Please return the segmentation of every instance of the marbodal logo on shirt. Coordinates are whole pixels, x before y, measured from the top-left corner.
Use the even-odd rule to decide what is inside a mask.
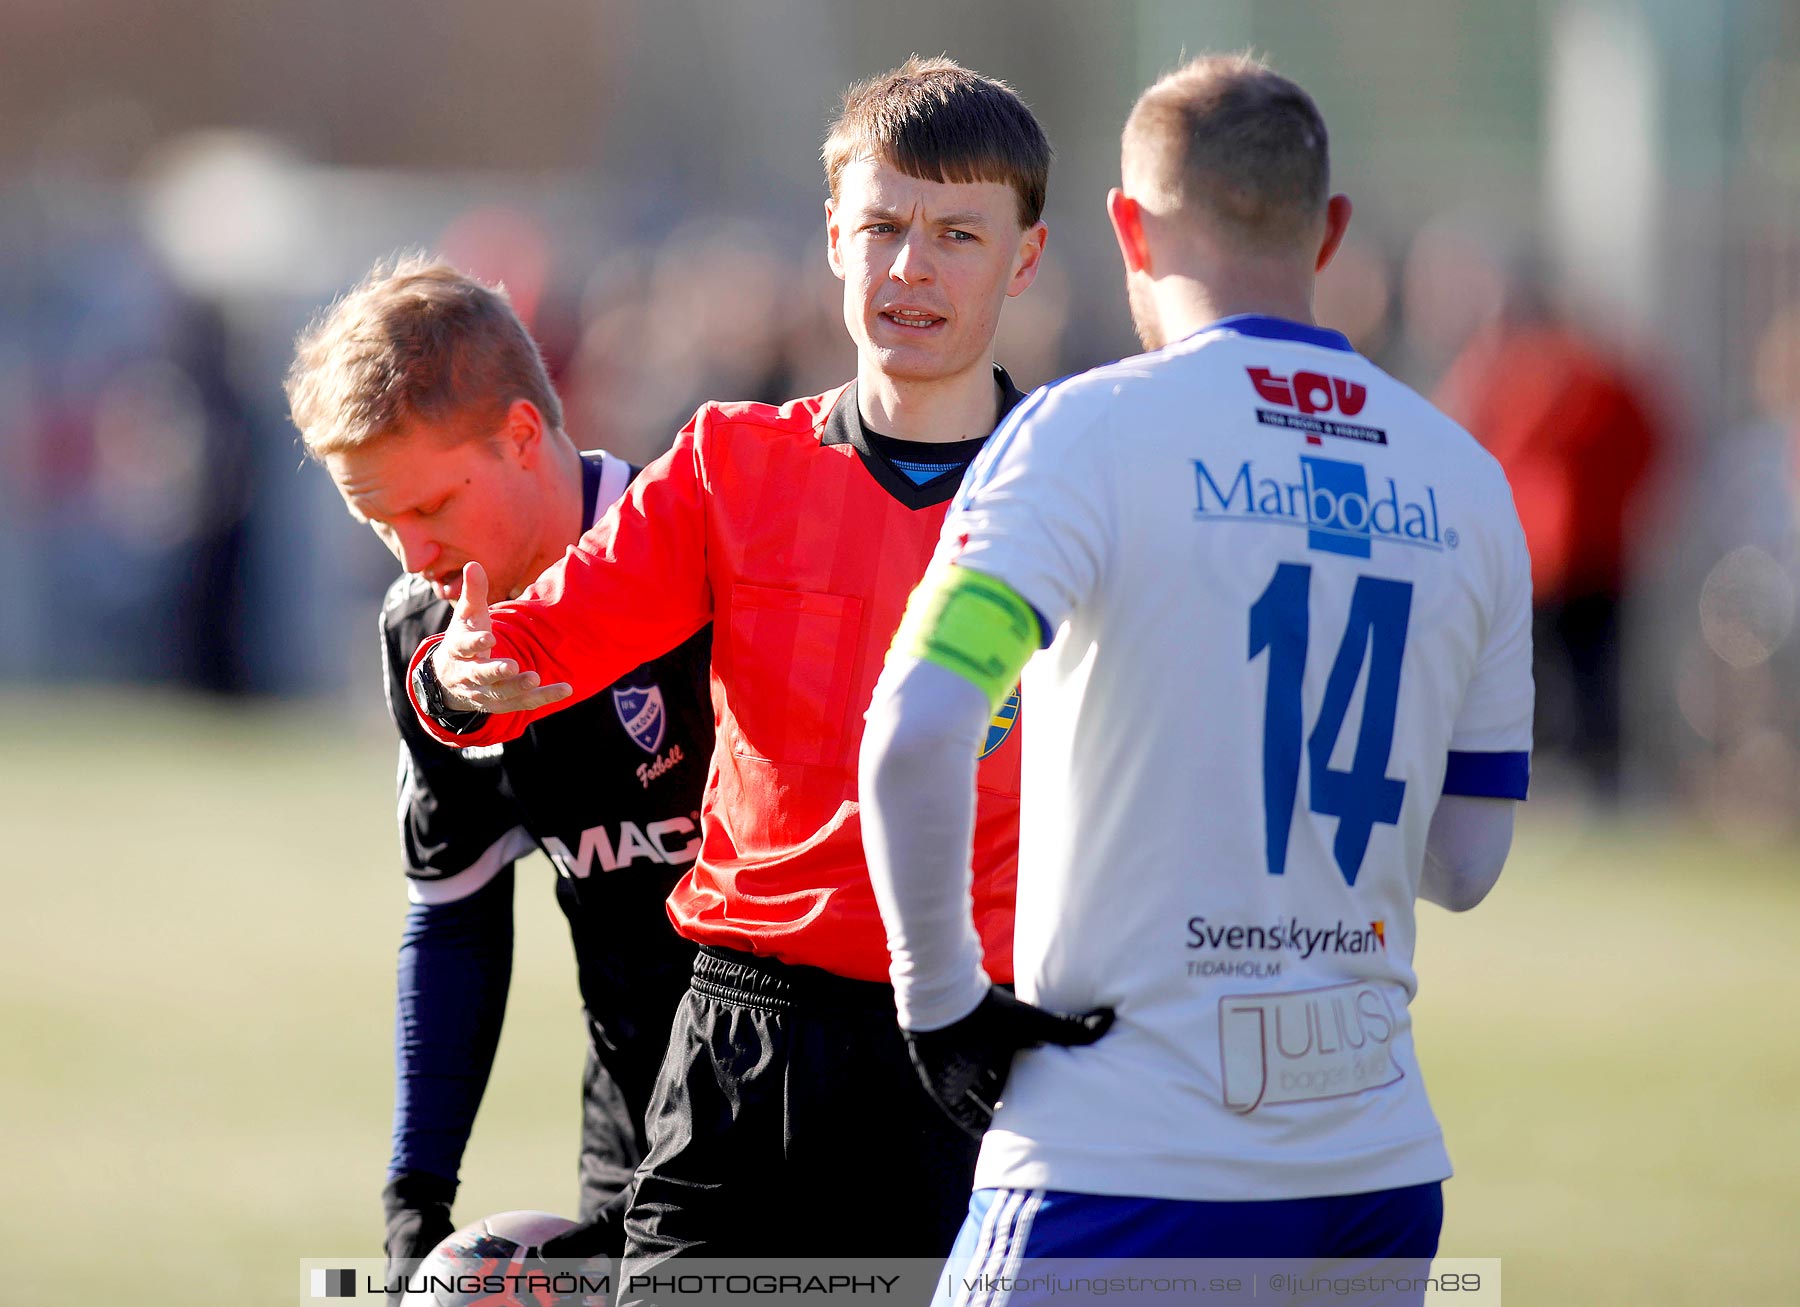
[[[1394,477],[1386,477],[1372,495],[1364,465],[1320,457],[1300,456],[1298,480],[1291,473],[1275,476],[1249,459],[1228,470],[1194,459],[1198,521],[1245,521],[1307,527],[1309,549],[1369,559],[1373,540],[1439,550],[1458,547],[1457,532],[1442,527],[1434,487],[1426,486],[1418,493],[1403,493]]]

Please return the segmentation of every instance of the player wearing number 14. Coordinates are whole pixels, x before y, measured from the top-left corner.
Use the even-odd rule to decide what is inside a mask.
[[[1124,132],[1123,187],[1108,198],[1145,354],[1048,387],[1019,406],[972,469],[947,520],[934,565],[913,598],[869,715],[862,756],[865,844],[889,936],[901,1022],[916,1034],[958,1022],[986,991],[966,903],[969,787],[985,715],[1022,667],[1034,734],[1024,762],[1016,955],[1018,997],[1060,1011],[1114,1008],[1117,1024],[1091,1047],[1033,1049],[1018,1056],[980,1155],[974,1200],[957,1257],[990,1268],[1010,1257],[1104,1254],[1422,1258],[1435,1253],[1449,1160],[1419,1072],[1410,1026],[1416,898],[1470,907],[1498,876],[1528,777],[1532,701],[1528,556],[1503,472],[1469,435],[1311,319],[1312,284],[1341,241],[1351,206],[1328,188],[1324,123],[1304,91],[1251,58],[1202,58],[1146,91]]]

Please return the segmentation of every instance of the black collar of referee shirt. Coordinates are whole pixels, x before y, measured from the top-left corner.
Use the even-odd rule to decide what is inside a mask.
[[[918,510],[946,502],[952,498],[961,482],[961,477],[946,474],[919,485],[873,448],[860,414],[856,384],[854,380],[842,393],[825,422],[821,437],[821,445],[848,444],[854,448],[871,476],[894,498],[909,509]],[[996,428],[1025,397],[1002,366],[996,363],[992,366],[1000,402]],[[984,438],[968,441],[972,458],[986,442]]]

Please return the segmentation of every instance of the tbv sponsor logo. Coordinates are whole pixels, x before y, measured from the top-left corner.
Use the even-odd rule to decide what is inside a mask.
[[[1324,435],[1374,444],[1388,444],[1387,433],[1380,428],[1336,420],[1322,415],[1336,413],[1348,417],[1360,414],[1369,396],[1366,385],[1311,371],[1296,372],[1291,378],[1281,376],[1262,366],[1245,369],[1258,396],[1268,403],[1279,405],[1281,410],[1256,409],[1259,423],[1304,432],[1308,444],[1321,446]]]
[[[1250,367],[1247,372],[1258,395],[1269,402],[1296,409],[1306,415],[1336,410],[1347,416],[1354,416],[1361,412],[1367,400],[1367,388],[1361,384],[1309,371],[1298,372],[1290,379],[1282,377],[1263,367]]]
[[[1456,531],[1442,527],[1434,487],[1425,486],[1422,495],[1402,495],[1395,478],[1387,477],[1381,490],[1372,496],[1365,468],[1359,464],[1311,456],[1300,456],[1299,478],[1272,475],[1249,459],[1227,472],[1218,473],[1203,460],[1194,459],[1197,520],[1262,522],[1307,527],[1309,549],[1368,559],[1374,539],[1439,551],[1459,545]]]

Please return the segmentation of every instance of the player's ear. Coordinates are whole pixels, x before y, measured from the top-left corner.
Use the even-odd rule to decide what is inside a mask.
[[[531,466],[544,449],[545,423],[541,410],[529,400],[515,399],[508,408],[500,437],[508,452],[517,456],[522,465]]]
[[[1124,262],[1127,273],[1149,273],[1151,264],[1149,249],[1144,235],[1143,212],[1140,203],[1124,193],[1120,188],[1115,187],[1109,190],[1106,201],[1108,215]]]
[[[824,204],[827,219],[828,263],[833,273],[841,280],[845,275],[840,244],[840,229],[838,221],[835,200],[829,199]]]
[[[1047,225],[1040,219],[1022,234],[1012,275],[1007,288],[1008,297],[1019,295],[1033,283],[1038,273],[1047,241]]]
[[[1322,272],[1340,247],[1352,216],[1352,204],[1347,196],[1341,193],[1331,196],[1326,207],[1324,232],[1315,265],[1315,273]]]

